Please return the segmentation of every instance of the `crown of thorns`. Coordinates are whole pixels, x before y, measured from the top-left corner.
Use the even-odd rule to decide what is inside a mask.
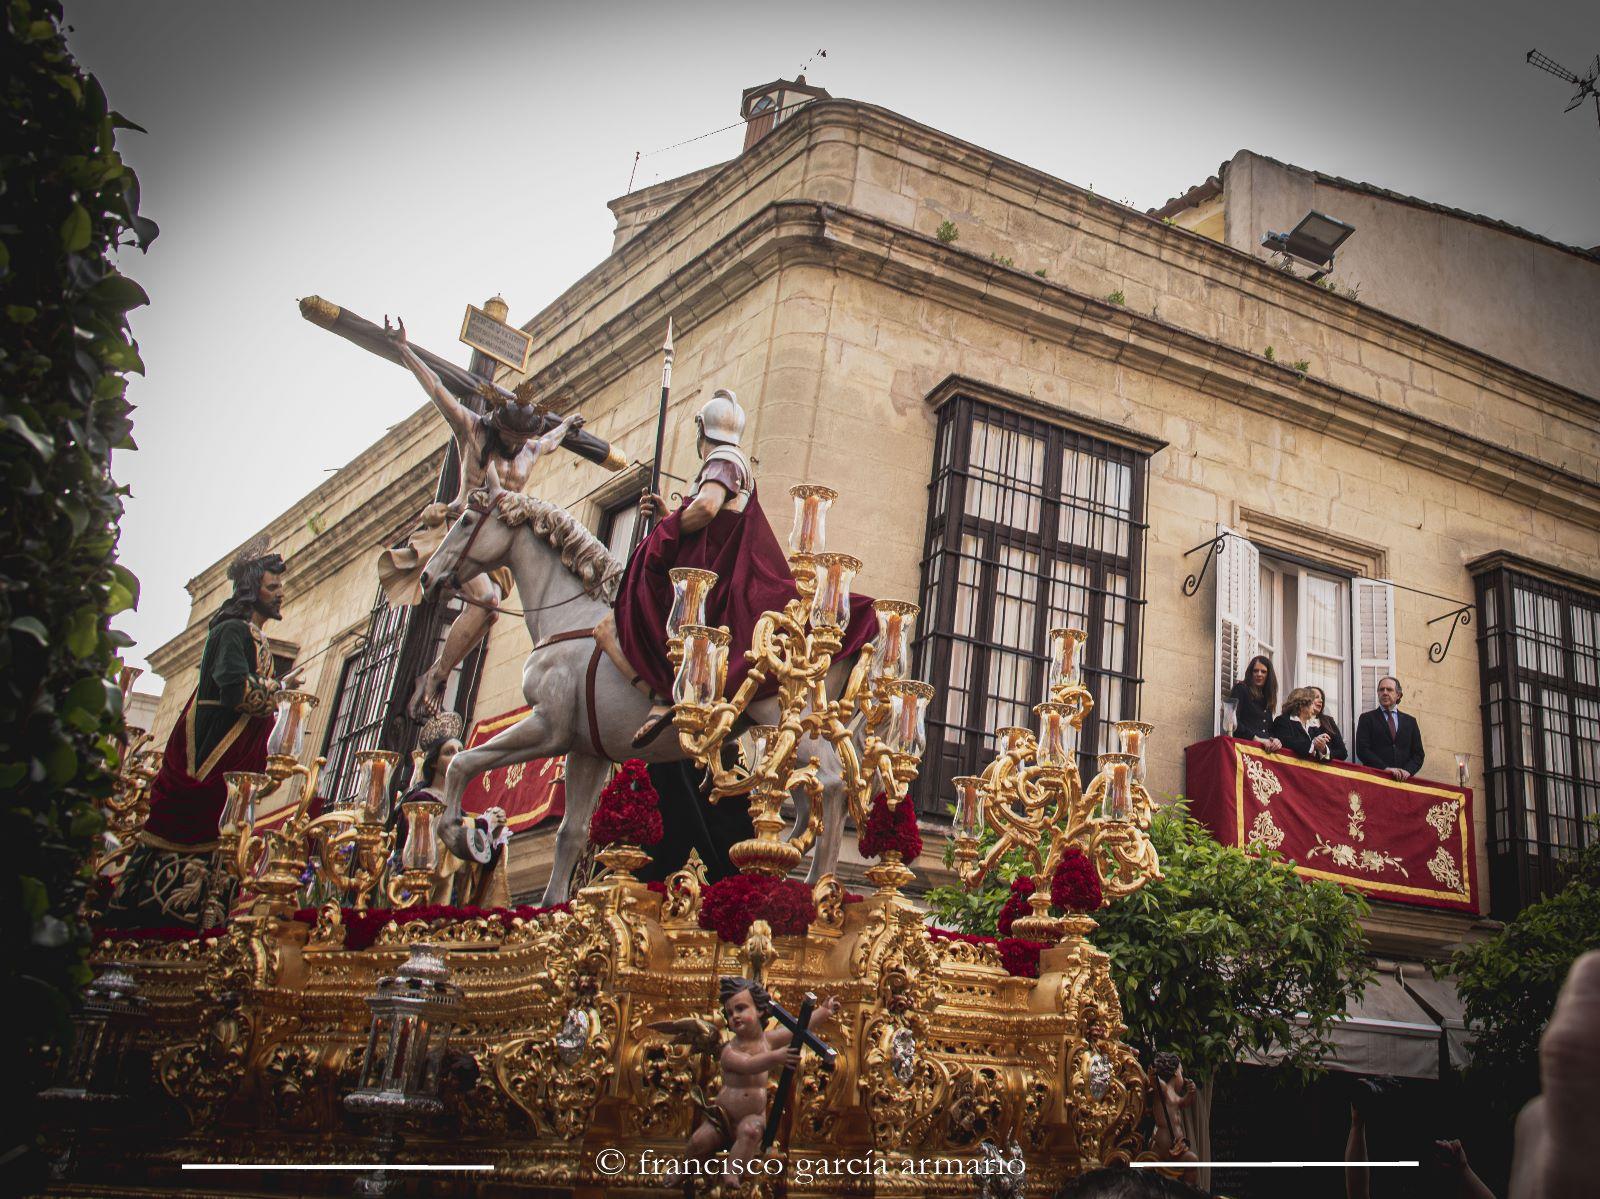
[[[434,716],[424,724],[419,734],[419,745],[425,750],[430,750],[450,740],[459,739],[462,733],[463,721],[460,713],[450,712],[443,712]]]

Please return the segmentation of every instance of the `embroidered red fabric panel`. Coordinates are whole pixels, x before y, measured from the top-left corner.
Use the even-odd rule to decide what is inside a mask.
[[[1253,742],[1220,737],[1190,745],[1186,750],[1187,792],[1193,814],[1223,843],[1243,848],[1257,842],[1282,854],[1302,876],[1332,880],[1378,899],[1467,912],[1479,912],[1480,885],[1477,871],[1472,790],[1419,778],[1398,783],[1384,773],[1351,763],[1318,763],[1267,751]]]

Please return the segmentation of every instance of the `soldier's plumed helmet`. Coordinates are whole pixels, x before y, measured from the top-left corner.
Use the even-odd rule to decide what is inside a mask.
[[[746,415],[733,392],[726,389],[718,389],[710,400],[703,405],[695,418],[701,434],[708,440],[719,444],[738,445],[746,422]]]
[[[487,419],[489,424],[506,435],[524,438],[537,436],[544,431],[544,413],[536,404],[508,401],[492,409]]]

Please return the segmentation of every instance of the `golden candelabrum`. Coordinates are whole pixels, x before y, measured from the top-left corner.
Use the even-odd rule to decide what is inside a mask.
[[[311,810],[325,757],[307,764],[300,761],[310,715],[319,701],[314,694],[284,689],[273,696],[278,712],[268,743],[265,772],[229,772],[223,776],[228,790],[218,829],[218,855],[221,868],[259,897],[255,914],[283,916],[294,910],[308,856],[322,883],[339,892],[354,892],[356,908],[364,909],[382,877],[394,835],[384,827],[384,805],[400,755],[389,751],[371,750],[357,753],[358,785],[355,800],[313,817]],[[300,789],[290,816],[273,827],[261,828],[257,817],[259,805],[292,782]],[[221,924],[227,912],[214,910],[206,914],[207,923]],[[219,906],[222,888],[213,888]]]
[[[955,855],[962,884],[972,889],[1009,850],[1021,849],[1032,868],[1035,887],[1029,901],[1032,913],[1013,922],[1014,936],[1050,944],[1091,931],[1096,923],[1087,914],[1049,915],[1051,884],[1064,855],[1071,847],[1079,847],[1096,866],[1107,900],[1129,894],[1160,876],[1158,857],[1146,834],[1153,805],[1144,784],[1144,760],[1152,726],[1135,720],[1115,723],[1121,752],[1100,755],[1098,772],[1085,788],[1079,768],[1079,737],[1094,700],[1083,683],[1081,661],[1085,632],[1077,629],[1051,629],[1048,698],[1033,708],[1038,728],[1006,727],[997,730],[998,754],[979,776],[956,777]],[[997,836],[980,860],[979,846],[987,827]]]
[[[747,653],[749,672],[732,698],[723,698],[729,648],[729,630],[705,625],[706,598],[718,579],[711,571],[683,568],[670,571],[675,596],[665,631],[676,672],[673,686],[674,718],[684,751],[711,773],[711,801],[748,793],[755,838],[733,845],[728,857],[742,872],[782,877],[796,866],[822,827],[822,788],[815,760],[798,765],[798,744],[808,736],[829,742],[838,754],[851,813],[859,827],[866,819],[872,796],[881,789],[891,809],[900,803],[917,774],[925,742],[924,713],[933,693],[928,684],[907,677],[912,629],[919,606],[889,599],[874,602],[881,628],[873,644],[863,648],[847,679],[830,678],[850,620],[852,583],[861,560],[825,550],[825,515],[838,493],[823,486],[803,485],[790,488],[795,503],[788,558],[798,593],[781,611],[768,611],[757,621]],[[770,681],[777,685],[778,721],[750,729],[751,752],[742,765],[732,765],[723,751],[759,692]],[[810,821],[785,840],[782,802],[797,791],[810,797]],[[873,868],[888,871],[897,887],[912,877],[897,861]]]
[[[98,875],[110,869],[136,846],[136,837],[149,813],[149,793],[151,784],[160,768],[161,751],[149,748],[152,738],[146,729],[127,724],[117,744],[117,769],[110,794],[101,804],[106,826],[100,851],[92,858],[93,872]],[[125,712],[135,683],[143,670],[125,666],[120,669],[118,682]]]
[[[427,791],[419,791],[401,805],[401,818],[405,821],[406,835],[397,873],[392,874],[386,886],[386,894],[393,907],[401,908],[428,901],[440,865],[442,850],[438,837],[438,823],[444,811],[444,803]],[[412,752],[412,779],[422,781],[426,751],[420,748]]]

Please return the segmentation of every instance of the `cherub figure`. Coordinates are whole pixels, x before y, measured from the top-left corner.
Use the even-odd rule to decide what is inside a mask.
[[[732,1038],[720,1039],[710,1024],[698,1018],[658,1022],[649,1027],[674,1034],[674,1043],[690,1043],[706,1053],[715,1053],[722,1071],[721,1086],[713,1104],[698,1100],[704,1119],[692,1134],[686,1151],[692,1160],[707,1160],[725,1148],[733,1158],[750,1164],[764,1155],[763,1141],[766,1124],[768,1075],[773,1068],[797,1068],[800,1050],[788,1028],[765,1029],[772,1000],[761,984],[744,978],[723,977],[720,981],[720,1001]],[[839,1011],[839,1001],[831,995],[813,1010],[806,1031]]]
[[[1181,1061],[1175,1053],[1161,1052],[1154,1055],[1152,1070],[1153,1113],[1155,1125],[1151,1148],[1158,1159],[1179,1163],[1194,1162],[1200,1160],[1191,1148],[1185,1132],[1182,1110],[1194,1106],[1198,1095],[1194,1082],[1184,1077]],[[1184,1177],[1192,1175],[1193,1171],[1182,1170],[1174,1172]]]

